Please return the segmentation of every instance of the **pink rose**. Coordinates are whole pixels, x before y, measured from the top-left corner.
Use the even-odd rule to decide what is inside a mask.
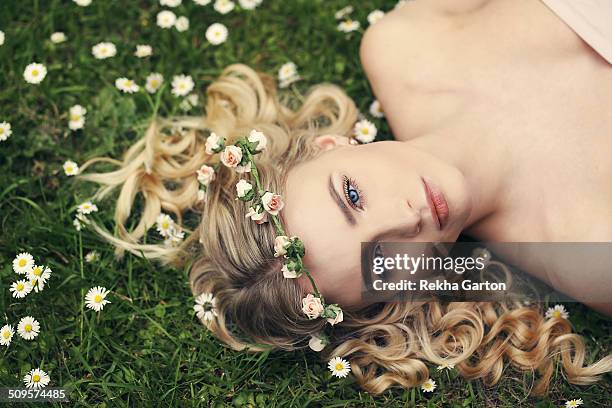
[[[270,192],[266,192],[261,198],[263,206],[266,211],[272,215],[278,215],[279,211],[284,207],[284,203],[281,196]]]
[[[209,185],[210,181],[214,180],[215,176],[215,172],[213,167],[212,167],[205,164],[197,171],[197,177],[199,182],[204,185],[207,186]]]
[[[321,299],[309,293],[303,300],[303,305],[302,310],[311,320],[320,316],[324,309],[324,308],[321,302]]]
[[[332,325],[334,325],[343,321],[343,313],[341,309],[340,311],[338,311],[335,318],[327,318],[327,322],[328,322]]]
[[[232,145],[228,146],[227,145],[221,154],[220,157],[221,162],[227,167],[234,168],[238,166],[242,159],[242,151],[239,147]]]

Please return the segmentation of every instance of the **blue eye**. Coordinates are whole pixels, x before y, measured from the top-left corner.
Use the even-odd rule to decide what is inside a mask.
[[[351,179],[346,176],[343,176],[344,182],[343,184],[345,197],[349,205],[355,209],[359,209],[363,210],[363,195],[361,192],[354,179]]]

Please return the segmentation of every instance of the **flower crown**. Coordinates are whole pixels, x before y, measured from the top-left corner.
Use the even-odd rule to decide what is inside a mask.
[[[337,304],[326,304],[323,296],[318,289],[311,274],[303,263],[305,248],[303,242],[296,236],[288,237],[280,221],[279,213],[285,205],[280,195],[263,189],[255,162],[254,157],[265,149],[267,142],[265,135],[260,131],[253,129],[247,137],[240,138],[234,145],[226,145],[225,139],[212,132],[206,141],[206,153],[211,154],[220,153],[220,159],[221,163],[239,173],[245,174],[250,172],[253,184],[245,179],[241,179],[236,185],[237,199],[249,204],[249,210],[245,216],[258,224],[266,223],[271,219],[276,232],[276,237],[274,243],[275,257],[283,257],[284,261],[281,271],[284,277],[290,279],[297,278],[305,273],[314,288],[314,293],[307,294],[302,301],[302,310],[309,319],[324,318],[333,326],[343,320],[343,311]],[[201,196],[205,195],[208,185],[215,177],[215,168],[205,164],[197,172],[198,180],[202,186]],[[322,350],[329,342],[329,338],[322,332],[311,335],[309,346],[316,351]]]

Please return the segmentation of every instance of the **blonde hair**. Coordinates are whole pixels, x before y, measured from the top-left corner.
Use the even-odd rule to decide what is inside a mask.
[[[301,310],[301,300],[305,294],[293,280],[282,277],[280,259],[274,257],[274,230],[270,223],[259,225],[245,218],[247,207],[236,199],[235,187],[239,175],[220,165],[204,200],[199,202],[196,172],[202,164],[213,164],[218,159],[205,153],[204,141],[210,132],[226,137],[229,145],[255,127],[267,136],[268,146],[257,162],[263,186],[282,194],[287,172],[298,163],[316,156],[318,152],[311,140],[320,134],[349,135],[358,116],[354,102],[337,85],[323,84],[312,87],[300,103],[279,98],[273,78],[241,64],[226,67],[218,79],[207,87],[206,116],[153,120],[142,138],[129,149],[121,161],[105,158],[92,159],[82,166],[83,171],[96,162],[107,162],[119,167],[115,171],[81,174],[80,178],[102,184],[94,199],[100,200],[119,187],[115,211],[117,237],[93,222],[92,227],[116,246],[118,257],[127,251],[169,264],[180,265],[192,260],[190,282],[194,295],[212,291],[216,299],[217,317],[210,322],[203,321],[216,337],[234,349],[256,352],[274,348],[289,350],[306,347],[309,336],[323,328],[326,319],[308,319]],[[363,388],[373,393],[380,393],[392,386],[414,387],[429,378],[427,362],[435,364],[454,364],[465,378],[482,378],[487,385],[500,381],[506,361],[518,369],[540,373],[532,394],[545,393],[559,359],[569,382],[576,384],[588,384],[597,380],[599,374],[612,370],[612,356],[608,355],[594,364],[585,366],[585,347],[581,337],[572,333],[569,321],[557,318],[545,320],[540,310],[530,307],[492,303],[389,302],[374,304],[357,311],[345,311],[343,322],[335,326],[332,342],[320,353],[323,359],[338,355],[350,360],[354,376]],[[185,225],[183,217],[186,212],[197,213],[199,224],[179,247],[140,243],[162,211],[173,213],[179,225]],[[125,224],[132,215],[137,197],[144,199],[136,227],[128,231]],[[504,268],[503,264],[492,262],[492,266]]]

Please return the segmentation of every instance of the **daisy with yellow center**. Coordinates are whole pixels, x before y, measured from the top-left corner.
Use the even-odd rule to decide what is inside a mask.
[[[0,330],[0,345],[7,346],[7,348],[10,344],[12,340],[12,338],[14,334],[14,330],[12,326],[8,324],[3,326]]]
[[[30,63],[25,69],[23,75],[26,82],[33,84],[38,84],[42,82],[46,76],[47,72],[46,68],[43,64],[37,63]]]
[[[36,293],[37,292],[42,291],[47,281],[50,277],[51,273],[51,269],[46,266],[40,266],[36,265],[28,274],[28,278]]]
[[[349,33],[353,31],[355,31],[359,29],[360,25],[359,21],[356,21],[348,19],[348,20],[342,22],[338,25],[337,29],[342,32]]]
[[[46,372],[38,368],[30,370],[31,371],[25,376],[24,376],[23,380],[27,388],[31,388],[36,389],[44,388],[50,382],[50,378]]]
[[[77,211],[81,214],[90,214],[98,211],[98,207],[90,201],[86,201],[78,206]]]
[[[564,306],[558,304],[553,307],[548,309],[546,312],[545,317],[548,319],[555,318],[559,318],[568,319],[569,315]]]
[[[85,115],[87,111],[85,108],[78,104],[71,107],[69,113],[69,128],[72,130],[76,130],[84,128],[85,119]]]
[[[26,316],[19,321],[17,329],[18,333],[23,339],[27,340],[31,340],[38,336],[40,329],[40,325],[37,320],[30,316]]]
[[[454,368],[454,364],[445,364],[437,366],[437,370],[440,371],[444,370],[445,369],[449,370],[449,371],[453,369]]]
[[[23,280],[19,280],[12,283],[9,289],[11,293],[12,291],[12,296],[16,298],[23,298],[32,291],[33,287],[29,281]]]
[[[147,92],[151,93],[155,93],[161,86],[164,80],[162,75],[158,73],[151,73],[151,74],[147,76],[146,81],[145,88]]]
[[[104,59],[112,57],[116,55],[116,47],[113,43],[109,42],[100,42],[92,47],[92,52],[93,56],[97,59]]]
[[[226,41],[228,34],[228,30],[226,26],[220,23],[215,23],[210,25],[206,31],[205,36],[208,41],[213,45],[218,45]]]
[[[100,260],[100,253],[94,250],[86,254],[85,259],[86,262],[91,263],[96,262]]]
[[[115,86],[121,91],[125,93],[134,93],[139,91],[140,87],[131,79],[125,78],[126,77],[122,77],[115,80]]]
[[[329,361],[328,366],[329,370],[331,371],[334,376],[341,378],[346,377],[351,370],[350,363],[340,357],[334,357]]]
[[[4,121],[0,123],[0,141],[4,141],[8,139],[12,133],[11,127],[10,123]]]
[[[100,312],[106,304],[111,303],[109,300],[105,299],[109,292],[106,288],[99,286],[90,289],[87,293],[85,297],[85,305],[90,309]]]
[[[78,174],[79,172],[79,167],[77,163],[71,160],[67,160],[63,165],[63,169],[65,174],[68,176],[74,176]]]
[[[31,254],[26,252],[18,254],[13,260],[12,265],[14,272],[18,274],[26,274],[33,268],[35,263],[33,258]]]
[[[583,405],[583,401],[580,397],[579,399],[573,399],[565,402],[565,407],[568,408],[575,408],[581,405]]]
[[[184,96],[188,94],[193,90],[194,86],[194,82],[191,76],[187,75],[178,75],[174,76],[171,84],[172,88],[171,93],[176,96]]]
[[[425,392],[432,392],[435,390],[436,386],[436,385],[435,381],[430,378],[429,378],[421,385],[421,389]]]
[[[372,142],[375,138],[377,133],[377,129],[375,125],[371,122],[366,119],[362,119],[355,124],[354,129],[354,137],[362,143],[368,143]]]
[[[379,101],[376,98],[371,104],[369,108],[370,113],[373,117],[380,118],[384,117],[384,112],[382,107]]]

